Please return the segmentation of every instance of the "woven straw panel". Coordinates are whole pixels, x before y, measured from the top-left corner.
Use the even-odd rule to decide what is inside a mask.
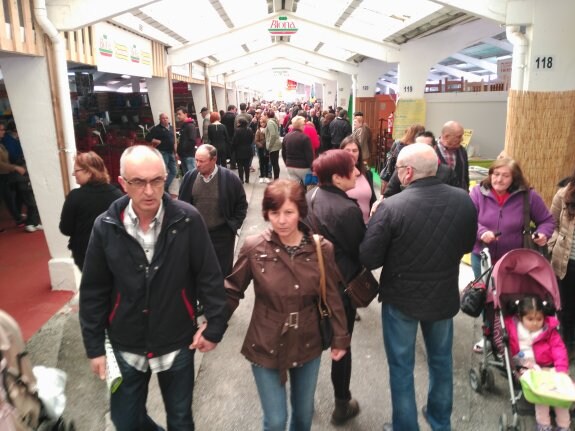
[[[549,207],[553,197],[557,190],[558,181],[573,173],[575,166],[575,91],[561,92],[534,92],[510,90],[508,100],[505,146],[505,150],[509,156],[518,161],[530,185],[538,191]]]

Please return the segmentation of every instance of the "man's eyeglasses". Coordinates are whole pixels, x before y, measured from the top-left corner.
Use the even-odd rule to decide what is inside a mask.
[[[396,165],[396,170],[397,170],[410,167],[411,169],[415,170],[415,168],[409,165],[404,165],[400,166]]]
[[[165,178],[163,177],[158,177],[148,181],[143,179],[136,178],[136,179],[129,180],[125,178],[123,179],[127,182],[126,183],[133,187],[137,189],[144,189],[148,184],[153,188],[157,188],[163,186],[165,182]]]

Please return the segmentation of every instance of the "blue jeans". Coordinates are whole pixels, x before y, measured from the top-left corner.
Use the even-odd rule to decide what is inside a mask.
[[[189,171],[193,171],[196,167],[195,157],[186,157],[181,160],[181,165],[183,173],[184,174]]]
[[[291,388],[290,399],[292,410],[289,431],[310,431],[314,412],[314,397],[319,371],[321,356],[299,367],[288,369]],[[252,365],[253,372],[263,412],[263,431],[282,431],[286,430],[287,413],[286,386],[281,384],[279,370]]]
[[[478,278],[482,273],[481,268],[481,257],[479,254],[471,253],[471,266],[474,274],[474,278]]]
[[[165,184],[165,191],[168,191],[171,183],[176,175],[177,169],[177,165],[175,156],[173,152],[171,153],[162,151],[161,153],[166,167],[167,173],[167,178]]]
[[[116,392],[111,395],[110,406],[112,420],[117,431],[158,431],[164,430],[147,415],[146,404],[148,392],[148,386],[152,371],[141,372],[127,364],[120,353],[116,351],[116,358],[122,374],[123,380]],[[185,347],[180,350],[176,357],[171,368],[165,371],[157,373],[158,380],[164,402],[167,418],[168,431],[194,431],[192,412],[192,401],[194,381],[194,352]]]
[[[415,346],[418,327],[420,324],[426,348],[429,377],[429,385],[427,401],[427,418],[433,431],[451,431],[450,419],[452,410],[453,398],[452,346],[453,342],[453,324],[452,319],[433,321],[420,321],[409,318],[395,307],[386,303],[382,307],[382,317],[384,344],[389,368],[394,430],[409,431],[419,431],[417,408],[415,398],[414,382]]]

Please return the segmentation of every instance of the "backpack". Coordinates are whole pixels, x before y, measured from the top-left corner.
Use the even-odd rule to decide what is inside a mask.
[[[398,155],[401,150],[405,145],[399,141],[395,141],[391,148],[386,156],[385,165],[382,171],[380,176],[383,181],[389,181],[395,170]]]

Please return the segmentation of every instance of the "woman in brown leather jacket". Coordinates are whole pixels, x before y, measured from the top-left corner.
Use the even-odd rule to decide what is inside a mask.
[[[299,220],[307,215],[307,206],[303,189],[296,181],[276,180],[266,188],[262,204],[263,218],[271,223],[271,227],[261,234],[247,238],[240,252],[232,273],[225,282],[229,306],[232,313],[237,307],[251,281],[254,281],[255,301],[252,317],[241,352],[251,362],[263,412],[263,430],[285,430],[287,422],[287,408],[285,384],[288,373],[291,385],[291,407],[290,429],[310,430],[314,409],[314,396],[322,351],[317,302],[320,294],[318,260],[315,244],[310,230]],[[341,282],[335,263],[332,243],[322,238],[321,248],[324,259],[327,289],[327,302],[332,311],[331,320],[334,334],[331,345],[331,358],[338,361],[345,354],[350,342],[345,314],[338,287]]]

